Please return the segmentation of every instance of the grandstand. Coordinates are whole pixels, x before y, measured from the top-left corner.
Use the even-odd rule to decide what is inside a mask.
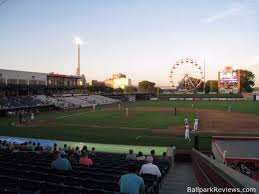
[[[124,194],[119,192],[119,180],[121,176],[128,173],[128,168],[129,164],[134,164],[139,171],[145,161],[130,160],[126,160],[125,154],[106,153],[98,152],[90,156],[93,161],[93,165],[89,166],[85,166],[78,163],[79,159],[78,155],[74,154],[71,165],[73,171],[63,171],[52,169],[50,165],[54,158],[51,147],[47,146],[41,151],[34,151],[25,146],[29,143],[15,144],[15,151],[3,146],[11,143],[5,142],[1,142],[0,157],[0,192],[8,194],[23,193],[37,194],[35,193],[75,194]],[[253,189],[247,193],[256,193],[255,189],[259,189],[258,183],[244,175],[239,173],[194,149],[191,153],[177,152],[172,166],[168,163],[158,159],[154,162],[160,169],[162,176],[159,178],[150,174],[142,174],[145,184],[145,193],[150,194],[169,194],[174,193],[181,194],[186,193],[187,189],[194,189],[193,193],[199,193],[197,185],[199,184],[201,188],[212,188],[245,189],[249,188]],[[191,166],[192,164],[195,175],[193,174]],[[65,158],[67,152],[63,152]],[[241,190],[239,193],[246,193]],[[208,192],[200,192],[203,193],[210,193]]]
[[[119,101],[110,98],[98,95],[93,95],[63,96],[53,96],[39,95],[36,95],[32,96],[6,96],[0,97],[0,109],[20,108],[31,107],[35,107],[45,105],[53,105],[59,108],[67,109],[72,108],[76,108],[91,107],[94,105],[105,105],[114,103]]]
[[[34,96],[3,96],[1,97],[0,95],[0,109],[16,108],[31,107],[36,106],[45,105],[46,103],[33,97]]]
[[[22,151],[11,154],[6,151],[1,150],[0,153],[0,191],[7,193],[15,193],[19,192],[26,193],[81,193],[106,194],[119,193],[119,187],[118,183],[120,176],[127,173],[128,165],[134,163],[138,169],[146,162],[142,161],[129,161],[125,160],[125,155],[121,154],[97,153],[92,158],[94,165],[92,166],[85,166],[78,164],[79,158],[76,154],[74,158],[75,163],[72,163],[72,167],[73,171],[67,172],[58,171],[50,168],[50,164],[54,159],[53,154],[45,152],[40,153],[31,152],[24,148],[20,145],[16,145],[16,149],[20,149]],[[168,163],[156,162],[162,174],[161,178],[158,179],[154,176],[146,174],[142,175],[144,179],[147,193],[157,193],[170,167]]]

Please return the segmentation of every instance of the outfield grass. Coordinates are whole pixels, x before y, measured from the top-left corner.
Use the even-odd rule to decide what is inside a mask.
[[[93,143],[94,145],[103,144],[121,145],[158,146],[166,147],[172,144],[181,149],[189,149],[193,147],[193,141],[191,142],[184,140],[184,134],[176,134],[154,133],[149,129],[166,128],[173,125],[182,125],[184,116],[187,115],[191,121],[193,118],[193,113],[177,113],[176,117],[170,112],[148,111],[129,111],[129,117],[126,117],[124,111],[104,111],[101,109],[97,109],[93,113],[91,109],[82,109],[78,110],[71,110],[59,112],[43,112],[36,116],[36,121],[43,121],[43,122],[34,126],[13,126],[12,123],[17,121],[17,119],[4,118],[0,118],[0,135],[3,136],[24,137],[40,139],[51,139],[64,141],[81,142]],[[255,113],[259,114],[259,102],[227,102],[217,101],[213,102],[203,101],[142,101],[144,102],[139,102],[124,104],[125,107],[139,106],[184,107],[192,107],[193,103],[195,108],[217,109],[226,110],[230,104],[232,107],[232,111]],[[239,135],[237,134],[203,133],[198,135],[200,136],[200,148],[203,150],[211,150],[211,141],[210,139],[212,135]],[[107,145],[107,149],[116,149],[118,148],[112,148]],[[103,150],[106,146],[101,146]],[[246,134],[249,135],[257,135],[255,134]]]
[[[124,111],[109,111],[97,110],[93,112],[89,109],[82,109],[78,110],[74,110],[59,112],[46,112],[36,115],[36,123],[32,123],[32,126],[13,126],[12,123],[16,122],[18,119],[0,118],[0,135],[5,136],[9,136],[38,138],[80,142],[97,143],[133,145],[158,146],[167,146],[175,142],[176,146],[182,144],[183,140],[183,135],[176,135],[160,133],[154,133],[149,129],[166,128],[170,125],[178,125],[183,123],[184,117],[186,115],[191,119],[193,119],[193,113],[183,114],[185,113],[180,113],[175,116],[170,112],[148,111],[129,111],[129,117],[126,117]],[[191,144],[187,143],[180,146],[184,148],[191,148]],[[37,123],[37,121],[43,121],[41,124]]]
[[[231,106],[231,111],[239,112],[252,113],[259,114],[259,102],[257,101],[137,101],[139,102],[128,103],[127,106],[139,106],[143,107],[147,106],[166,107],[177,107],[192,108],[192,103],[194,106],[194,108],[203,109],[211,109],[224,110],[228,110],[228,107]]]
[[[137,128],[146,128],[151,129],[164,128],[168,128],[168,126],[172,126],[182,124],[186,115],[191,120],[195,119],[193,113],[187,113],[179,112],[175,117],[172,112],[144,111],[129,111],[128,117],[125,115],[125,110],[117,111],[119,110],[111,111],[106,111],[99,109],[94,112],[90,109],[80,109],[82,110],[77,110],[66,112],[57,112],[43,113],[37,116],[37,120],[47,120],[45,121],[56,119],[55,122],[56,124],[87,125],[95,125],[107,127],[114,127]]]

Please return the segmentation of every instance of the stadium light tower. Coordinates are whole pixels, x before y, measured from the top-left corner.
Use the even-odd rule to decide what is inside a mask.
[[[76,76],[80,76],[80,45],[84,44],[83,43],[83,40],[81,38],[77,37],[76,38],[75,36],[74,41],[78,48],[78,65],[76,71]]]
[[[202,78],[204,78],[203,82],[204,80],[204,95],[206,91],[205,90],[206,82],[205,84],[206,81],[205,75],[206,77],[205,69],[206,71],[205,67],[206,69],[205,56],[202,57],[203,61],[204,69],[203,68],[204,73],[203,71],[204,77]]]

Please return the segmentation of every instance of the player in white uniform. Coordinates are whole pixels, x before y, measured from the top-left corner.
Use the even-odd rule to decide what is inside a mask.
[[[194,120],[194,129],[192,130],[197,131],[198,129],[198,119],[197,116]]]
[[[184,125],[186,125],[187,124],[188,126],[188,119],[185,115],[184,121]]]
[[[187,123],[185,126],[185,139],[190,141],[190,135],[189,137],[190,131],[189,130],[189,126]]]
[[[34,120],[34,113],[32,111],[31,116],[31,120]]]

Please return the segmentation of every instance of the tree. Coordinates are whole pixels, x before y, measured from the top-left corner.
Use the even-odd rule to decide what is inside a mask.
[[[133,86],[128,86],[124,88],[124,91],[127,93],[133,93],[137,92],[137,87]]]
[[[123,89],[121,88],[118,88],[114,89],[115,94],[116,93],[121,94],[123,93]]]
[[[111,93],[115,90],[114,89],[110,87],[103,85],[98,85],[96,86],[88,86],[87,89],[88,91],[93,92],[98,92]]]
[[[205,87],[205,91],[206,93],[213,92],[218,92],[218,80],[210,80],[206,81]]]
[[[155,83],[144,80],[145,81],[142,81],[138,83],[138,90],[139,92],[154,93],[156,89],[155,88]]]
[[[243,92],[253,92],[253,86],[255,85],[254,81],[255,83],[255,75],[250,71],[242,69],[239,69],[240,73],[240,91]]]

